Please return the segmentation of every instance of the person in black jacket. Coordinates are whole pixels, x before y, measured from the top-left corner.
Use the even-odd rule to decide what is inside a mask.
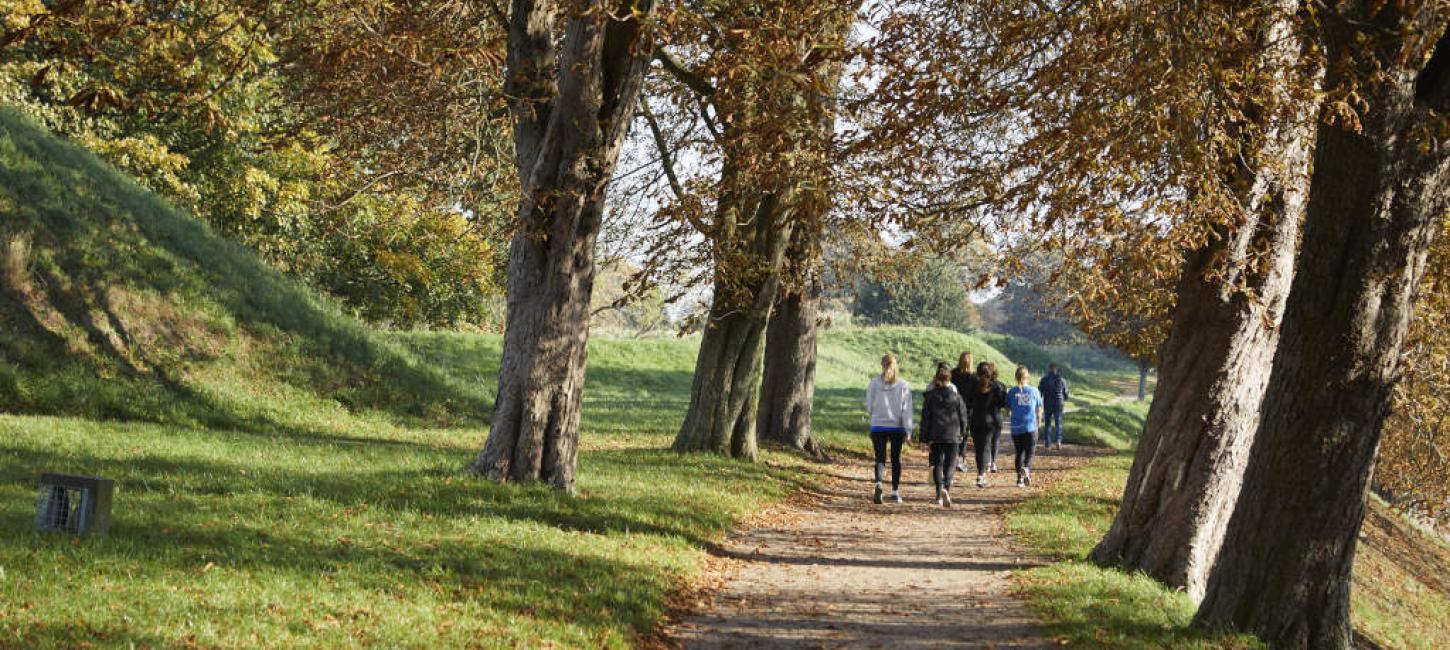
[[[950,491],[955,470],[955,463],[966,426],[967,418],[966,406],[951,384],[950,370],[945,368],[938,371],[931,388],[924,394],[921,418],[921,441],[930,444],[930,459],[936,491],[936,503],[951,508]]]
[[[975,455],[978,474],[976,483],[978,487],[986,487],[986,472],[995,471],[995,457],[1002,426],[1001,413],[1006,406],[1005,389],[994,377],[991,364],[983,362],[978,365],[976,378],[978,382],[964,396],[970,412],[969,427]]]
[[[971,404],[968,397],[971,390],[977,386],[977,380],[973,365],[973,354],[969,351],[962,351],[957,366],[951,370],[951,381],[966,404],[968,409],[968,416],[970,417]],[[960,447],[956,467],[957,471],[965,471],[965,465],[967,446],[964,442]]]

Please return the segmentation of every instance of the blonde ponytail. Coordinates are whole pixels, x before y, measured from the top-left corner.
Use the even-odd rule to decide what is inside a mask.
[[[889,385],[893,385],[899,380],[900,376],[899,368],[897,360],[893,355],[888,353],[882,357],[881,361],[882,369],[881,377],[884,384]]]

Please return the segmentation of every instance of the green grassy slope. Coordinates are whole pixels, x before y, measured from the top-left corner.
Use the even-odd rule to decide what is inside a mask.
[[[483,405],[446,376],[421,364],[195,220],[173,208],[83,150],[52,137],[13,110],[0,108],[0,410],[236,428],[250,431],[347,429],[348,411],[373,408],[390,416],[443,418],[480,411]]]
[[[687,404],[697,339],[591,342],[577,500],[537,487],[489,484],[460,472],[486,435],[483,424],[499,363],[498,337],[445,333],[376,333],[368,330],[76,148],[59,142],[0,108],[0,414],[0,475],[0,556],[0,647],[149,646],[499,646],[625,646],[655,625],[669,594],[698,571],[705,549],[738,522],[812,479],[809,462],[769,451],[765,463],[753,465],[666,452]],[[821,339],[816,428],[828,445],[858,449],[864,446],[863,389],[884,351],[896,352],[912,385],[923,385],[935,359],[953,360],[964,348],[1011,371],[1004,348],[1039,371],[1049,354],[1018,341],[914,327],[830,331]],[[120,484],[111,536],[78,541],[31,532],[36,475],[42,471],[102,474]],[[1107,394],[1095,380],[1112,365],[1069,369],[1080,396]]]

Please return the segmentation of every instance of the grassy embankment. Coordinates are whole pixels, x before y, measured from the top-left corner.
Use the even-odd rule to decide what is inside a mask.
[[[1066,429],[1069,440],[1114,449],[1116,453],[1093,460],[1014,509],[1008,516],[1009,529],[1052,564],[1019,573],[1019,586],[1055,634],[1076,646],[1125,648],[1237,648],[1258,646],[1254,639],[1241,636],[1208,636],[1188,627],[1195,609],[1188,597],[1142,575],[1098,567],[1084,559],[1106,531],[1115,515],[1132,462],[1131,451],[1142,428],[1147,405],[1127,403],[1091,407],[1069,417]],[[1385,648],[1450,648],[1450,584],[1443,576],[1450,574],[1450,552],[1375,502],[1355,561],[1352,614],[1357,632]]]
[[[687,401],[696,340],[598,341],[592,343],[576,499],[535,487],[489,484],[461,472],[485,436],[485,414],[500,357],[497,337],[442,333],[380,334],[369,330],[79,150],[42,133],[11,112],[0,110],[0,531],[0,647],[255,646],[624,646],[656,624],[669,594],[697,573],[708,546],[745,518],[812,480],[808,462],[775,451],[755,465],[666,452]],[[936,330],[884,328],[829,333],[821,344],[817,428],[828,445],[861,447],[863,385],[885,349],[900,354],[908,377],[919,386],[935,358],[951,358],[964,347],[1004,364],[1006,359],[980,339]],[[79,540],[31,532],[36,478],[42,470],[97,474],[118,480],[115,523],[109,536]]]

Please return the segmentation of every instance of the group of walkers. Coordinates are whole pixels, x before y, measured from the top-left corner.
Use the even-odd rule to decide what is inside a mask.
[[[971,352],[962,352],[955,368],[939,361],[933,381],[924,391],[920,423],[919,441],[927,444],[937,505],[952,506],[950,492],[956,471],[965,471],[967,440],[975,451],[976,485],[981,488],[988,486],[988,474],[997,472],[997,458],[1005,410],[1008,414],[1019,487],[1031,486],[1031,466],[1040,429],[1044,448],[1062,445],[1062,415],[1069,396],[1068,383],[1058,372],[1056,364],[1049,364],[1048,373],[1036,387],[1029,385],[1030,371],[1025,365],[1016,366],[1014,387],[1008,388],[999,381],[996,365],[985,361],[974,366]],[[913,432],[913,393],[902,376],[895,355],[887,354],[881,360],[882,372],[868,384],[866,403],[875,460],[873,501],[879,504],[885,502],[884,477],[889,456],[891,486],[890,499],[900,504],[901,451]]]

